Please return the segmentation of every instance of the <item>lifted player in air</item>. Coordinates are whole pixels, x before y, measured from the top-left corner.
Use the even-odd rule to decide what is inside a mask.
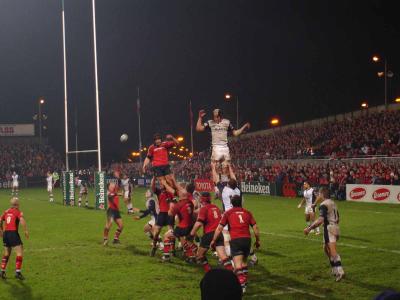
[[[19,175],[14,171],[12,174],[12,191],[11,195],[14,196],[18,197],[19,187]]]
[[[51,172],[49,172],[51,171],[47,172],[46,183],[47,181],[47,190],[49,198],[49,201],[52,202],[54,201],[53,192],[53,186],[54,188],[53,181],[53,176]]]
[[[151,191],[158,196],[157,198],[159,210],[158,217],[157,215],[155,226],[153,226],[153,242],[151,251],[150,256],[154,256],[156,252],[157,248],[157,244],[159,241],[159,236],[161,231],[164,226],[168,226],[168,232],[173,232],[174,219],[168,215],[169,209],[174,197],[175,190],[171,188],[168,184],[164,185],[160,184],[160,188],[156,188],[156,180],[154,176],[151,183]],[[167,240],[168,256],[169,254],[169,249],[174,247],[175,242],[171,240]],[[164,246],[165,248],[165,241]]]
[[[344,271],[341,262],[341,258],[337,250],[337,242],[339,238],[340,233],[339,226],[339,212],[336,205],[334,201],[330,199],[329,195],[329,191],[326,187],[322,187],[319,191],[319,198],[321,198],[322,202],[319,207],[319,218],[304,230],[305,235],[307,235],[315,228],[323,224],[324,234],[324,251],[328,258],[330,262],[332,269],[332,275],[336,277],[336,281],[340,281],[344,276]]]
[[[215,231],[218,226],[221,219],[221,212],[219,208],[215,205],[211,203],[211,197],[209,192],[203,192],[200,199],[201,207],[198,215],[197,220],[191,232],[191,236],[195,236],[200,227],[203,227],[203,235],[201,238],[200,245],[197,252],[196,258],[197,262],[203,266],[205,272],[212,270],[208,262],[206,255],[210,246],[211,240],[213,239]],[[233,270],[231,262],[225,251],[224,243],[224,239],[222,234],[220,234],[216,241],[215,245],[217,254],[222,263],[225,268],[229,270]]]
[[[24,279],[23,275],[21,274],[21,270],[23,258],[23,244],[21,240],[20,236],[18,232],[18,227],[20,223],[23,228],[26,239],[30,238],[29,237],[26,222],[23,216],[23,214],[19,209],[19,203],[18,198],[15,197],[10,200],[11,207],[2,214],[0,221],[0,233],[3,238],[4,248],[4,253],[2,258],[1,267],[1,278],[6,280],[6,269],[9,258],[13,248],[16,252],[16,273],[15,277],[20,280]]]
[[[119,244],[120,242],[119,238],[121,233],[123,229],[123,225],[122,218],[120,214],[119,205],[119,188],[118,184],[114,182],[110,182],[107,189],[108,206],[107,213],[107,218],[104,230],[103,240],[103,244],[105,247],[108,243],[108,236],[113,222],[115,222],[118,227],[115,233],[113,241],[114,244]]]
[[[316,197],[315,194],[314,189],[310,186],[309,182],[305,181],[304,184],[304,191],[303,193],[304,197],[301,202],[298,206],[300,209],[305,202],[305,218],[307,226],[308,226],[313,222],[315,221],[315,207],[314,205]],[[320,232],[319,227],[316,227],[316,231],[315,234],[319,236]],[[315,232],[313,230],[311,233]]]
[[[222,164],[223,173],[231,178],[236,178],[230,163],[230,156],[228,144],[228,132],[232,132],[233,136],[237,136],[241,135],[244,131],[250,128],[250,123],[247,123],[240,128],[235,130],[233,126],[229,120],[223,118],[223,115],[221,109],[214,109],[213,114],[213,119],[203,123],[203,118],[206,114],[205,110],[200,110],[196,127],[196,131],[201,132],[207,130],[211,132],[212,153],[211,158],[211,163],[213,173],[217,169],[215,167],[218,163]],[[213,174],[213,178],[215,178],[219,175]]]
[[[151,190],[147,190],[145,194],[146,202],[146,208],[145,210],[141,210],[137,208],[133,208],[133,211],[142,214],[139,216],[134,216],[134,220],[139,220],[149,215],[150,215],[150,221],[145,224],[144,228],[144,232],[152,241],[153,239],[153,229],[156,223],[157,218],[159,211],[158,202],[154,199],[154,195],[152,191]]]
[[[235,271],[244,292],[247,286],[247,280],[248,274],[247,261],[251,248],[251,236],[249,227],[252,227],[256,240],[254,246],[257,250],[260,246],[260,237],[259,230],[256,224],[256,222],[252,214],[248,211],[242,208],[242,198],[236,195],[232,197],[231,201],[233,208],[223,214],[221,221],[215,232],[213,239],[210,244],[213,249],[224,227],[228,224],[231,239],[230,244],[231,250]]]
[[[174,175],[171,171],[169,163],[169,150],[175,146],[177,146],[179,142],[170,134],[166,136],[166,141],[162,141],[162,138],[160,134],[155,134],[153,138],[154,138],[154,143],[148,147],[148,153],[146,158],[145,158],[142,170],[144,174],[151,161],[153,174],[161,184],[165,186],[167,184],[173,188],[177,187],[176,181]]]
[[[80,208],[82,204],[82,200],[86,201],[85,202],[85,207],[87,207],[89,206],[88,201],[88,197],[87,199],[88,193],[88,184],[86,180],[81,177],[77,177],[76,180],[76,184],[78,188],[79,186],[79,192],[78,205]]]
[[[128,212],[128,214],[132,214],[133,212],[133,207],[131,199],[132,194],[133,186],[127,174],[124,174],[122,179],[121,180],[121,184],[123,189],[124,195],[124,202],[127,208]]]
[[[177,195],[178,193],[179,201],[175,204],[170,206],[168,214],[170,217],[175,218],[177,215],[178,223],[173,232],[169,231],[164,236],[164,251],[163,260],[169,260],[170,256],[169,254],[171,250],[168,246],[168,240],[171,246],[177,237],[182,245],[184,251],[184,255],[188,261],[193,261],[195,258],[197,250],[197,245],[193,242],[193,238],[190,234],[194,224],[194,220],[193,216],[194,206],[192,202],[188,198],[188,192],[182,186],[178,186]]]

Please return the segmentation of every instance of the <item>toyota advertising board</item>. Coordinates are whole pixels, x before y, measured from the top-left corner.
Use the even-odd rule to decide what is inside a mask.
[[[384,185],[366,185],[350,184],[346,184],[346,199],[349,201],[362,202],[383,203],[387,203],[400,204],[400,186]]]

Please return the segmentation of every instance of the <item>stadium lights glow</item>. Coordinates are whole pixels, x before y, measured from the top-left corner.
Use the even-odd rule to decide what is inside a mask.
[[[396,104],[397,103],[400,103],[400,97],[399,97],[395,99]]]
[[[130,154],[134,157],[136,157],[140,156],[140,152],[133,152]]]
[[[274,126],[275,126],[279,125],[280,121],[278,118],[275,118],[271,119],[270,124]]]
[[[190,151],[189,156],[193,156],[193,153],[191,152]],[[400,98],[399,97],[399,99],[400,99]]]
[[[39,102],[40,104],[44,104],[45,102],[45,100],[44,99],[40,99]]]
[[[366,102],[362,102],[361,107],[364,108],[368,108],[368,103]]]
[[[379,62],[380,60],[379,56],[375,55],[372,57],[372,60],[375,62]]]
[[[229,100],[233,97],[229,94],[225,94],[225,99],[227,100]]]
[[[182,142],[184,139],[184,137],[180,136],[176,139],[180,142]]]

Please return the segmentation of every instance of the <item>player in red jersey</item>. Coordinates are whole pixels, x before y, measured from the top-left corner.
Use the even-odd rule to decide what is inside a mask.
[[[168,230],[172,232],[174,223],[174,219],[169,216],[168,213],[171,204],[174,198],[175,191],[168,184],[164,185],[160,184],[160,188],[156,188],[155,177],[152,178],[151,185],[151,189],[153,193],[157,195],[159,211],[153,231],[153,243],[151,251],[150,256],[154,256],[156,252],[157,248],[157,244],[159,241],[159,236],[161,231],[164,226],[168,226]],[[169,249],[173,247],[175,243],[169,239],[164,241],[164,246]]]
[[[26,239],[30,237],[27,228],[26,222],[23,216],[23,214],[19,209],[19,203],[18,198],[15,197],[10,200],[11,207],[2,214],[0,221],[0,233],[3,238],[4,248],[4,253],[2,258],[1,267],[1,278],[6,280],[6,269],[9,258],[11,254],[12,249],[14,248],[16,252],[16,273],[15,277],[18,279],[23,280],[24,278],[21,272],[22,263],[23,259],[23,244],[19,235],[18,231],[19,223],[23,228]]]
[[[231,253],[233,260],[235,271],[244,291],[245,291],[247,284],[247,277],[248,273],[247,262],[247,258],[249,255],[251,247],[251,235],[249,227],[252,227],[256,240],[254,245],[257,250],[260,246],[260,237],[259,230],[256,224],[256,222],[252,214],[248,211],[242,208],[242,200],[240,196],[236,195],[232,197],[231,202],[233,206],[230,210],[225,212],[218,227],[217,228],[210,246],[214,248],[219,237],[225,225],[228,225],[231,239],[230,243]]]
[[[175,178],[170,168],[169,161],[169,149],[173,148],[173,147],[178,145],[179,141],[170,134],[166,136],[166,141],[162,141],[161,134],[154,134],[154,143],[148,147],[148,153],[143,165],[143,173],[145,173],[146,169],[150,162],[152,163],[152,170],[155,176],[161,184],[165,186],[167,184],[174,188],[178,187],[177,186]]]
[[[194,207],[192,201],[189,200],[187,191],[183,187],[179,186],[178,191],[179,202],[175,204],[170,207],[168,214],[171,218],[177,216],[179,221],[173,232],[170,231],[165,234],[164,238],[165,240],[178,238],[183,246],[184,254],[189,260],[195,259],[195,254],[197,251],[197,246],[193,242],[193,240],[190,234],[193,226],[194,225],[193,212]],[[168,260],[170,257],[168,251],[168,247],[164,252],[163,260]]]
[[[108,243],[108,236],[113,222],[115,222],[118,227],[115,233],[113,243],[116,244],[120,243],[119,237],[123,229],[123,224],[119,208],[119,193],[118,195],[119,188],[118,184],[114,182],[109,182],[107,193],[108,201],[107,218],[104,230],[104,235],[103,244],[105,247]]]
[[[203,226],[203,235],[200,242],[200,246],[198,249],[196,257],[197,262],[202,265],[206,273],[211,270],[211,269],[206,256],[207,252],[210,247],[210,243],[219,224],[221,219],[221,212],[219,208],[215,205],[211,203],[211,197],[209,192],[205,192],[201,194],[200,203],[202,204],[198,214],[197,220],[191,232],[191,236],[195,236],[198,230]],[[217,254],[226,269],[233,270],[232,265],[225,251],[224,243],[224,239],[222,234],[220,234],[215,243]]]

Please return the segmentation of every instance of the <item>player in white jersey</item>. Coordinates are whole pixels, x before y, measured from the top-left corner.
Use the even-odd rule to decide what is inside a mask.
[[[49,201],[52,202],[54,201],[53,194],[53,177],[51,172],[47,172],[47,178],[46,176],[47,186],[47,190],[49,197]]]
[[[344,276],[344,271],[341,262],[341,258],[337,251],[337,242],[339,238],[340,233],[339,224],[339,213],[336,205],[334,201],[330,199],[329,195],[329,191],[326,187],[322,187],[319,191],[318,198],[322,199],[322,202],[319,207],[319,218],[309,226],[304,229],[304,233],[308,235],[310,231],[319,226],[323,223],[324,233],[324,249],[325,253],[328,257],[332,268],[332,274],[336,277],[336,281],[340,281]]]
[[[18,196],[19,188],[19,183],[18,178],[19,180],[19,175],[14,171],[12,174],[12,196],[16,196],[16,197]]]
[[[307,226],[308,226],[313,222],[315,221],[315,206],[314,204],[316,199],[314,190],[306,180],[303,185],[304,189],[303,194],[303,198],[301,202],[298,206],[298,208],[301,208],[304,203],[305,205],[305,218]],[[319,226],[318,228],[317,226],[315,234],[320,234]],[[313,230],[312,233],[314,232]]]
[[[150,215],[150,221],[145,224],[144,228],[144,232],[152,241],[153,239],[153,233],[152,233],[154,225],[155,225],[157,216],[159,212],[158,201],[155,200],[154,195],[150,190],[147,190],[145,194],[146,202],[146,208],[145,210],[141,210],[137,208],[132,209],[136,212],[142,214],[139,216],[135,216],[134,218],[135,220],[139,220],[149,215]]]
[[[236,179],[235,175],[232,169],[230,162],[231,161],[228,144],[228,132],[232,132],[232,136],[238,136],[244,132],[245,130],[250,128],[250,123],[247,123],[240,128],[235,130],[232,124],[228,119],[224,119],[222,113],[221,109],[214,109],[213,114],[213,119],[203,123],[203,118],[206,114],[204,110],[200,110],[196,127],[196,131],[201,132],[207,130],[211,132],[212,153],[211,158],[211,164],[214,165],[221,163],[223,168],[223,173],[227,175],[231,178]],[[217,169],[212,166],[213,173]],[[213,177],[217,176],[217,174],[213,174]]]
[[[128,214],[132,214],[133,212],[133,208],[131,199],[131,195],[133,187],[127,174],[124,174],[122,179],[121,180],[121,184],[123,189],[124,197],[124,201],[126,206],[128,210]]]
[[[88,197],[88,184],[85,180],[78,177],[76,177],[76,184],[79,189],[78,207],[81,207],[83,199],[85,202],[85,207],[88,207],[89,205],[87,195]]]

